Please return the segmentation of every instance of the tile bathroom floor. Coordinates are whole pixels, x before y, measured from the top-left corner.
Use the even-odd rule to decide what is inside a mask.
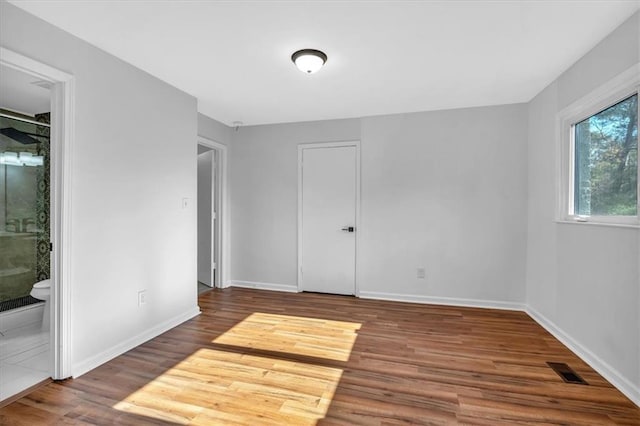
[[[50,377],[49,359],[49,332],[41,330],[41,324],[33,324],[31,325],[10,330],[0,336],[0,402]]]

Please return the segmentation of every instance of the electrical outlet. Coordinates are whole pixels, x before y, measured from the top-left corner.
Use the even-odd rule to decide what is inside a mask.
[[[417,278],[420,279],[425,279],[426,275],[426,271],[424,267],[418,267],[417,270]]]
[[[146,304],[147,303],[146,294],[146,290],[140,290],[138,293],[138,305],[139,307]]]

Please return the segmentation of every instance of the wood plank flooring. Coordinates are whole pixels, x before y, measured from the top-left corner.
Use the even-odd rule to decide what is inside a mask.
[[[336,425],[461,424],[477,425],[524,424],[549,425],[640,425],[640,409],[522,312],[449,307],[368,300],[319,294],[292,294],[233,288],[200,294],[202,314],[77,379],[50,383],[0,410],[1,425],[116,424],[135,425],[158,424],[233,425]],[[566,384],[545,362],[567,362],[589,385]]]

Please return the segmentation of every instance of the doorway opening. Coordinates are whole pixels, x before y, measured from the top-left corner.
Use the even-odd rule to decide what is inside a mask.
[[[2,183],[0,230],[1,246],[9,252],[0,256],[1,297],[4,301],[0,334],[0,351],[3,370],[0,374],[0,405],[10,401],[22,392],[45,379],[63,379],[72,375],[70,361],[70,296],[69,289],[71,220],[70,215],[71,177],[70,159],[72,155],[74,81],[73,76],[0,46],[0,90],[3,94],[0,104],[0,142]],[[25,337],[30,330],[37,333]]]
[[[197,146],[198,160],[197,193],[197,276],[199,293],[215,288],[223,288],[226,282],[227,268],[227,250],[225,250],[227,226],[226,204],[226,169],[227,153],[226,146],[214,141],[199,137]]]
[[[31,108],[16,112],[15,107],[19,105],[11,96],[3,97],[0,107],[0,402],[27,388],[51,377],[50,368],[50,225],[50,190],[49,95],[48,90],[42,90],[42,105],[36,105],[36,98],[29,98]],[[3,93],[9,79],[27,108],[27,93],[20,88],[17,80],[21,78],[29,79],[28,75],[0,67],[0,89]]]

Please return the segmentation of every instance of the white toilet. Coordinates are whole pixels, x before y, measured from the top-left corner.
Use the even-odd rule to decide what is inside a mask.
[[[49,329],[50,317],[50,302],[51,286],[51,282],[50,278],[45,280],[41,281],[34,284],[30,295],[35,298],[41,300],[45,302],[44,306],[44,310],[42,322],[42,330],[45,331]]]

